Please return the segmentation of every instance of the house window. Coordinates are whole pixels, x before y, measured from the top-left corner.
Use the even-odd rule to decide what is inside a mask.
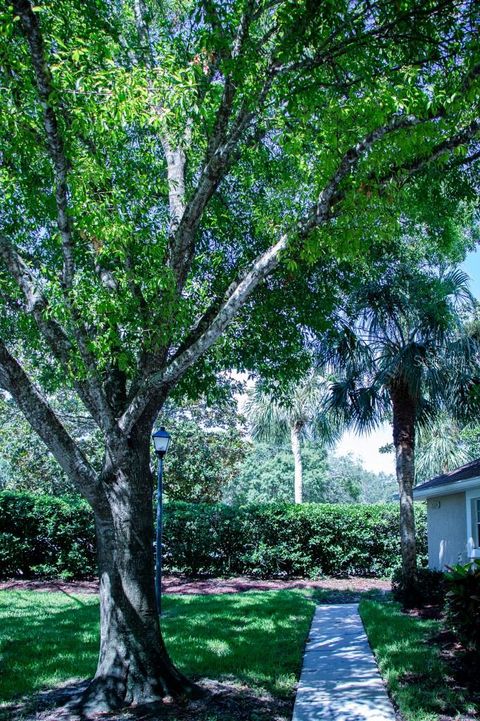
[[[467,556],[470,559],[480,559],[480,497],[478,484],[474,489],[466,491],[466,510],[467,542],[466,546]]]
[[[474,534],[475,544],[478,549],[480,546],[480,498],[473,499],[474,511],[474,516],[473,520],[474,526]]]

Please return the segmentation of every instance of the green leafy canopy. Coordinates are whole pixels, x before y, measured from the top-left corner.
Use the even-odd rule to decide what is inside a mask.
[[[403,224],[428,226],[436,250],[458,252],[458,233],[470,216],[474,193],[471,180],[458,168],[445,179],[444,170],[449,155],[442,155],[438,169],[404,186],[414,161],[476,118],[478,101],[475,3],[452,5],[414,0],[402,3],[324,2],[202,2],[147,4],[144,10],[153,62],[135,23],[133,3],[52,1],[34,6],[44,39],[44,54],[51,78],[50,103],[56,114],[68,165],[68,197],[74,237],[75,279],[67,300],[60,283],[62,256],[51,164],[30,53],[18,18],[8,6],[1,13],[1,226],[33,270],[48,303],[48,314],[66,328],[73,345],[67,371],[76,376],[89,373],[73,327],[78,316],[88,329],[88,349],[101,369],[113,363],[132,379],[143,353],[178,345],[193,322],[253,258],[307,211],[337,170],[341,156],[374,129],[404,114],[416,115],[421,121],[382,138],[361,160],[357,171],[340,184],[331,222],[300,240],[293,238],[284,262],[291,271],[313,261],[334,268],[337,262],[365,266],[380,252],[389,251]],[[230,125],[244,112],[250,116],[226,174],[202,216],[192,265],[183,294],[177,294],[172,269],[165,260],[169,236],[169,191],[163,137],[187,155],[186,196],[191,198],[219,120],[218,110],[229,82],[232,86]],[[246,307],[233,331],[232,345],[212,353],[210,364],[257,365],[269,352],[258,336],[266,316],[290,347],[290,359],[280,343],[278,370],[292,363],[300,338],[286,328],[292,313],[297,324],[308,321],[300,300],[295,308],[284,292],[298,299],[308,290],[304,281],[293,281],[284,270],[258,299],[261,321]],[[4,338],[24,337],[29,348],[45,349],[33,320],[17,306],[21,296],[11,277],[1,272]],[[248,24],[241,51],[233,58],[232,46],[246,17]],[[325,316],[336,290],[331,278],[327,293],[319,290]],[[393,167],[404,164],[400,182],[388,179]],[[248,349],[234,342],[241,328],[249,339]],[[206,365],[201,366],[198,382],[211,376]],[[461,160],[468,151],[463,145],[456,156]]]

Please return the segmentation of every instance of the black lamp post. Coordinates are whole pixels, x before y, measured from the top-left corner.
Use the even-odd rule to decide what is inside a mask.
[[[161,591],[162,569],[162,534],[163,490],[162,484],[163,480],[163,462],[169,446],[171,437],[163,426],[160,429],[154,432],[152,436],[156,453],[158,460],[157,508],[156,521],[156,552],[155,575],[155,587],[157,610],[158,614],[161,615]]]

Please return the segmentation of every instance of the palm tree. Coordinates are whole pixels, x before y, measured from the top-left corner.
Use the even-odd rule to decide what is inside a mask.
[[[466,425],[447,412],[441,412],[433,420],[431,424],[420,426],[418,430],[415,458],[415,475],[417,483],[425,481],[437,475],[448,472],[475,459],[478,455],[466,440],[465,435],[473,427],[472,423]]]
[[[331,412],[327,409],[328,385],[325,379],[317,373],[311,371],[297,383],[292,385],[282,394],[276,394],[263,390],[261,383],[257,383],[251,391],[245,408],[245,415],[249,424],[252,437],[258,440],[282,443],[289,439],[294,459],[294,495],[295,503],[303,503],[303,493],[302,440],[320,440],[326,445],[333,444],[339,435],[338,424],[334,420]]]
[[[414,453],[416,429],[429,423],[440,409],[452,408],[465,391],[464,380],[470,376],[476,360],[476,344],[462,329],[462,314],[473,307],[473,300],[467,285],[468,277],[457,268],[435,273],[430,267],[418,272],[399,263],[387,270],[379,280],[365,284],[355,292],[335,334],[330,340],[329,361],[339,379],[331,387],[331,403],[358,431],[365,431],[388,419],[392,422],[400,505],[400,527],[403,582],[407,593],[414,592],[416,577],[416,553],[413,490],[415,475]]]

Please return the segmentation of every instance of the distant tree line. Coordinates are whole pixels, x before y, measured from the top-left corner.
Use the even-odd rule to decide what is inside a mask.
[[[208,406],[204,401],[169,407],[162,419],[173,439],[165,464],[165,495],[167,500],[208,503],[223,502],[234,504],[283,501],[294,502],[294,459],[289,446],[282,442],[271,443],[251,441],[245,419],[237,413],[236,402],[231,399]],[[30,433],[28,425],[11,400],[4,395],[0,397],[0,488],[27,491],[58,496],[75,494],[74,488],[42,442]],[[352,456],[337,457],[326,450],[321,441],[306,441],[303,450],[304,502],[332,503],[389,501],[394,497],[396,487],[392,475],[370,473]],[[82,442],[95,449],[95,433],[86,422]],[[68,398],[54,399],[66,414],[76,412]]]

